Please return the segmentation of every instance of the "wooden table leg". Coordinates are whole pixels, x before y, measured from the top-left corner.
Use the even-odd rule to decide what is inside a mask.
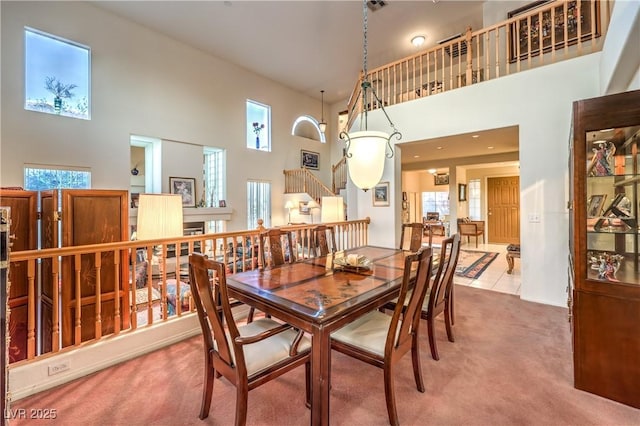
[[[514,266],[514,258],[512,254],[508,252],[506,255],[506,259],[508,264],[508,268],[507,273],[510,274],[512,273]]]
[[[311,384],[312,390],[311,399],[312,403],[311,412],[311,426],[329,426],[329,407],[330,373],[331,354],[330,335],[323,327],[314,327],[312,335],[311,372]]]

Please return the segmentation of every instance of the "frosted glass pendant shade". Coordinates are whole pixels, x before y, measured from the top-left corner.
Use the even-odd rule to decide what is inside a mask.
[[[350,143],[349,148],[349,153],[352,156],[347,158],[348,169],[350,178],[357,187],[361,189],[367,190],[374,187],[380,180],[383,174],[386,155],[385,150],[389,135],[387,133],[375,131],[357,131],[349,134]]]

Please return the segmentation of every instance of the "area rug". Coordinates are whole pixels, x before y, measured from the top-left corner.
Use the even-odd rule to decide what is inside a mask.
[[[458,262],[456,269],[456,275],[458,276],[470,278],[474,279],[478,278],[498,255],[498,252],[471,251],[467,250],[460,250]]]

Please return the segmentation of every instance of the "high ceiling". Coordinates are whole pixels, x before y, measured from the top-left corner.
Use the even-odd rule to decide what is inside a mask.
[[[94,5],[230,62],[260,74],[311,97],[321,99],[320,91],[325,90],[324,99],[327,104],[347,102],[363,64],[363,3],[357,0],[343,1],[322,0],[318,1],[295,1],[93,1]],[[410,55],[466,30],[469,26],[475,29],[482,28],[484,0],[442,0],[406,1],[386,0],[386,5],[376,11],[368,10],[368,45],[367,64],[370,69]],[[480,138],[474,139],[469,135],[403,144],[402,164],[423,162],[425,158],[471,156],[518,151],[517,129],[480,133]],[[418,49],[409,42],[415,35],[425,35],[425,44]],[[439,151],[436,146],[447,146]],[[495,146],[490,152],[486,146]]]
[[[320,90],[325,90],[325,101],[330,104],[347,100],[355,84],[363,64],[363,3],[359,1],[306,1],[94,1],[95,5],[218,57],[260,74],[312,97],[320,99]],[[419,50],[409,42],[414,35],[425,35],[426,39],[423,49],[451,36],[465,31],[468,26],[476,29],[482,27],[482,1],[439,0],[419,1],[388,1],[385,6],[374,12],[368,10],[368,69],[414,54]]]

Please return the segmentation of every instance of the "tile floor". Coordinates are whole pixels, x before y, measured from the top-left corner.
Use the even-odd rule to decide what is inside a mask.
[[[520,295],[521,286],[520,259],[516,258],[514,262],[514,268],[511,274],[507,274],[508,267],[506,257],[506,248],[508,244],[485,244],[479,243],[477,249],[472,238],[470,243],[467,243],[465,238],[461,243],[461,250],[497,252],[500,254],[497,257],[481,275],[478,279],[474,279],[456,276],[454,278],[454,283],[458,285],[463,285],[511,294]],[[434,245],[439,244],[435,240]]]

